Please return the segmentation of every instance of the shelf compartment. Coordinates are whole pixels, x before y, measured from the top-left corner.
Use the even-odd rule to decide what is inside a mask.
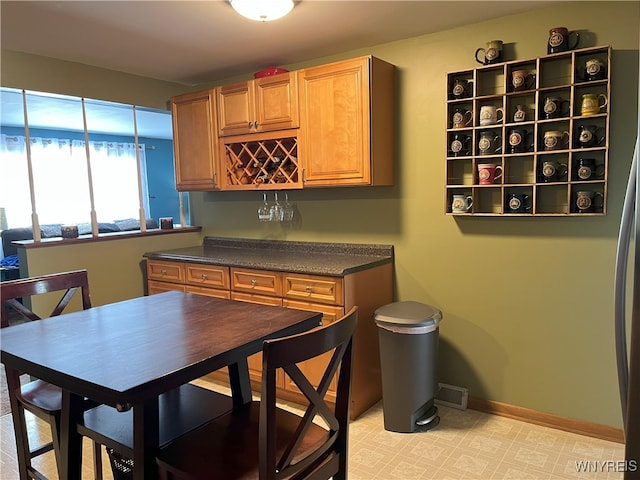
[[[503,214],[502,193],[502,188],[499,186],[483,186],[474,188],[474,204],[471,210],[475,213],[494,214]]]
[[[504,163],[504,171],[503,176],[504,180],[504,184],[534,184],[536,180],[535,169],[535,160],[532,154],[522,154],[524,155],[510,156],[505,156]]]
[[[534,213],[543,214],[568,214],[569,210],[568,189],[566,184],[550,184],[546,185],[536,185],[535,198]]]
[[[447,186],[469,185],[473,185],[474,181],[473,163],[471,159],[456,159],[448,160],[447,177]]]

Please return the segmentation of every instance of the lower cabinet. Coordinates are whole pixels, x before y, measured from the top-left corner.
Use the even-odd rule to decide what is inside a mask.
[[[376,309],[393,301],[392,264],[386,264],[343,276],[337,277],[209,265],[186,262],[147,260],[148,294],[177,290],[241,301],[321,312],[323,325],[336,321],[355,305],[359,306],[359,317],[354,342],[351,418],[354,419],[381,399],[381,385],[378,335],[373,316]],[[289,379],[280,371],[278,396],[282,399],[304,404],[305,398]],[[330,358],[329,354],[302,364],[301,368],[317,386]],[[254,391],[260,390],[262,357],[259,353],[248,358],[249,374]],[[226,368],[210,375],[218,380],[229,381]],[[338,380],[334,378],[328,392],[329,398],[334,398]]]

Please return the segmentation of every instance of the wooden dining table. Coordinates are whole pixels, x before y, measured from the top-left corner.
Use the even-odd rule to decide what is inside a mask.
[[[106,305],[2,329],[0,339],[1,361],[35,377],[59,386],[63,389],[59,477],[69,480],[81,479],[82,439],[76,426],[83,421],[83,410],[86,398],[122,411],[133,410],[133,473],[136,480],[156,478],[155,455],[160,444],[159,423],[159,396],[218,369],[228,367],[234,406],[251,401],[251,389],[246,358],[261,350],[264,340],[302,332],[319,326],[322,314],[314,312],[234,301],[175,291],[171,291]]]

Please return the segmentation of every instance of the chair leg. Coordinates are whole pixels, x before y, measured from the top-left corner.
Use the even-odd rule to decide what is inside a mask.
[[[20,386],[20,376],[15,370],[6,369],[7,384],[9,395],[15,437],[20,480],[30,480],[29,472],[31,469],[31,457],[24,409],[17,399],[14,393]]]
[[[94,476],[95,480],[103,480],[102,461],[102,453],[101,444],[97,442],[92,441],[94,453]]]
[[[60,444],[60,440],[61,424],[60,415],[57,415],[50,420],[53,449],[56,461],[58,472],[59,477],[62,478],[61,471],[60,469],[62,464],[61,459]]]

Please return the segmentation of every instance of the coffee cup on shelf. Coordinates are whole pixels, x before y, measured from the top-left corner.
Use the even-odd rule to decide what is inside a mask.
[[[451,205],[452,213],[467,213],[471,208],[473,204],[473,200],[471,196],[463,194],[454,194],[452,197],[452,203]]]
[[[543,142],[544,144],[544,150],[548,151],[559,150],[568,148],[569,142],[569,132],[565,131],[559,131],[554,130],[550,131],[545,131],[544,136]]]
[[[495,180],[501,178],[503,170],[501,166],[493,164],[484,163],[482,164],[478,164],[478,183],[481,185],[489,185],[494,184]]]
[[[498,153],[501,151],[502,147],[501,148],[502,137],[490,130],[488,130],[480,133],[478,144],[478,151],[480,155],[490,155]]]
[[[478,48],[475,53],[475,59],[479,64],[487,65],[501,62],[502,60],[503,42],[500,40],[493,40],[486,43],[486,48]],[[482,58],[478,57],[482,54]]]
[[[517,92],[532,89],[535,85],[535,80],[536,78],[535,73],[524,70],[514,70],[511,74],[511,79],[513,91]]]
[[[596,125],[581,125],[577,127],[577,133],[575,141],[576,146],[582,148],[586,148],[602,146],[605,142],[605,131],[604,127],[599,127]]]
[[[578,45],[580,38],[578,31],[570,31],[565,27],[555,27],[549,30],[548,44],[547,47],[548,54],[562,52],[575,49]],[[574,40],[572,45],[571,41],[571,36]]]
[[[525,213],[531,210],[530,196],[522,193],[514,193],[516,192],[508,194],[506,202],[506,213]]]
[[[461,128],[467,127],[472,123],[473,119],[473,113],[469,110],[462,109],[456,108],[452,116],[452,128],[456,129]]]
[[[600,60],[596,58],[589,59],[585,62],[584,75],[584,80],[589,81],[601,80],[605,78],[607,73],[605,64]]]

